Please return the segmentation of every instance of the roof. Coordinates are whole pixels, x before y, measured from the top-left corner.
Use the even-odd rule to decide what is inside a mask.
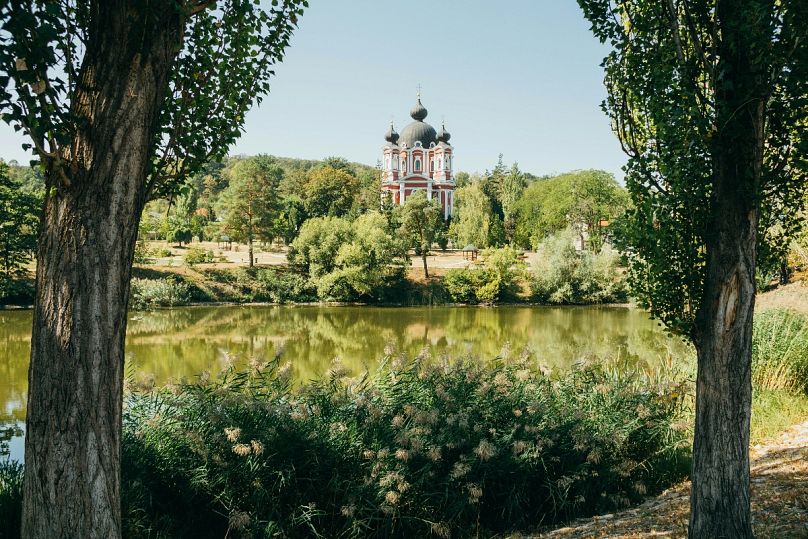
[[[431,144],[437,142],[437,134],[434,128],[430,125],[420,120],[416,120],[407,125],[402,131],[398,143],[410,147],[414,147],[416,142],[420,142],[423,147],[429,148]]]

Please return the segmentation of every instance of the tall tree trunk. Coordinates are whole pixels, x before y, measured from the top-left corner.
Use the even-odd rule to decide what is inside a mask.
[[[86,122],[62,156],[69,165],[61,176],[54,168],[47,174],[50,195],[46,199],[37,255],[37,289],[32,336],[25,450],[25,472],[22,533],[25,538],[51,538],[64,537],[105,538],[121,536],[120,481],[120,453],[124,348],[130,275],[139,220],[146,197],[146,178],[161,105],[165,98],[170,70],[180,46],[180,18],[172,4],[148,5],[141,0],[101,1],[91,8],[90,36],[71,110]]]
[[[423,251],[422,254],[422,261],[424,270],[425,278],[426,279],[430,278],[429,277],[428,269],[427,264],[427,251]]]
[[[250,268],[254,267],[254,254],[253,239],[251,235],[248,239],[248,246],[249,266]]]
[[[755,290],[758,212],[756,195],[761,173],[765,107],[764,93],[761,89],[762,71],[754,62],[761,61],[752,35],[762,40],[766,35],[765,20],[756,19],[749,0],[719,0],[717,13],[722,35],[716,94],[718,131],[714,143],[714,182],[711,206],[712,221],[707,238],[707,270],[704,293],[697,317],[694,335],[698,356],[694,453],[689,534],[691,538],[753,538],[750,513],[749,434],[752,394],[751,381],[751,345]]]

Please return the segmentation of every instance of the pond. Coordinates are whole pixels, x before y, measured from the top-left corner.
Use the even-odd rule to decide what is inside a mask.
[[[132,382],[163,384],[172,381],[192,380],[204,371],[214,375],[231,363],[244,364],[251,358],[266,360],[280,355],[281,361],[291,362],[294,379],[302,384],[326,373],[335,358],[356,375],[377,365],[386,352],[411,358],[423,352],[435,359],[469,357],[490,360],[499,356],[514,358],[527,354],[535,367],[566,368],[577,362],[616,359],[630,365],[651,366],[669,358],[678,359],[690,353],[681,340],[666,336],[644,311],[621,307],[539,307],[535,306],[457,307],[278,306],[217,306],[179,308],[130,314],[126,347],[126,375]],[[31,311],[0,311],[0,453],[11,453],[11,458],[22,459],[22,429],[25,418]]]

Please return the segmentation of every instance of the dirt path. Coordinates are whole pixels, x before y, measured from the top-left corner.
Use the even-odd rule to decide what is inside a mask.
[[[808,538],[808,421],[790,429],[771,442],[753,447],[750,451],[752,462],[752,499],[753,525],[757,537],[761,539],[787,539]],[[566,527],[541,534],[536,538],[644,538],[648,537],[675,538],[686,537],[689,508],[689,482],[673,488],[635,508],[614,514],[579,520]]]

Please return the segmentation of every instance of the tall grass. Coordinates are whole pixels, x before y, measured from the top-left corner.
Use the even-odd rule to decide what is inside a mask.
[[[789,310],[779,309],[760,312],[755,314],[752,348],[753,346],[753,368],[752,372],[753,386],[758,390],[768,390],[798,392],[808,392],[808,317]]]
[[[674,427],[681,413],[682,387],[665,385],[651,387],[640,375],[614,375],[594,367],[551,379],[520,365],[490,367],[468,360],[436,367],[413,366],[383,369],[371,378],[345,380],[338,365],[327,380],[293,391],[282,368],[257,367],[247,373],[227,372],[221,382],[209,382],[130,397],[124,418],[124,507],[129,537],[171,536],[220,537],[226,534],[259,537],[437,537],[485,535],[623,507],[682,478],[689,467],[683,433]]]

